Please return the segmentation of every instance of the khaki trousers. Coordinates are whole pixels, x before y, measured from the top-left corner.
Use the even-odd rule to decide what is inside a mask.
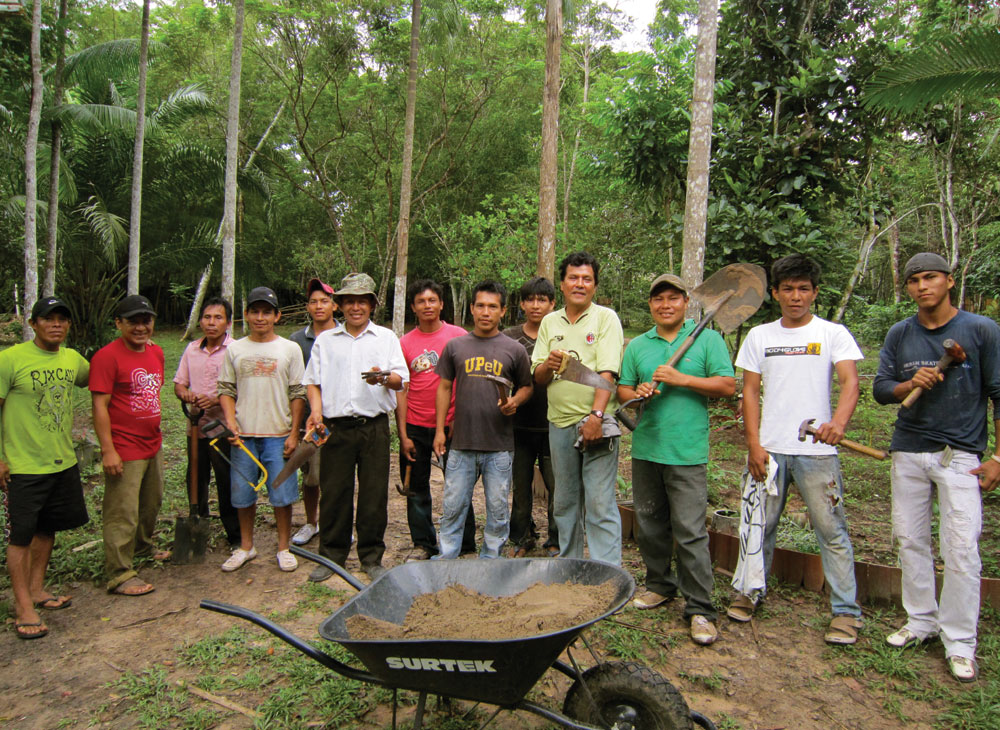
[[[129,461],[124,462],[122,476],[105,475],[105,490],[102,507],[103,519],[103,536],[107,590],[111,591],[137,574],[133,567],[133,559],[136,554],[148,554],[154,550],[153,535],[163,495],[162,450],[149,459]]]

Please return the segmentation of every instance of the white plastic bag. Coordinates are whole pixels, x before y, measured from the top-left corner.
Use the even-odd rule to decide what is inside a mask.
[[[777,496],[777,462],[769,458],[767,475],[764,481],[756,481],[748,470],[744,471],[739,529],[739,557],[731,585],[739,593],[750,598],[755,604],[766,586],[763,547],[766,518],[765,505],[767,495]]]

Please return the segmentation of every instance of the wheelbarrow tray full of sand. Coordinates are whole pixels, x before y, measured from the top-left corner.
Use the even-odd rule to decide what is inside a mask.
[[[319,625],[320,637],[340,644],[364,664],[364,670],[340,662],[266,618],[245,608],[203,599],[200,607],[245,619],[260,626],[324,666],[353,680],[419,693],[416,727],[420,724],[425,696],[431,694],[528,711],[568,728],[635,728],[639,730],[690,730],[696,721],[701,727],[714,728],[706,718],[690,711],[678,691],[656,672],[634,662],[602,662],[584,672],[573,658],[569,665],[558,658],[585,629],[621,609],[633,595],[636,585],[627,570],[601,562],[564,558],[554,559],[414,561],[391,569],[366,586],[339,565],[293,545],[293,553],[328,567],[360,592]],[[597,587],[610,581],[615,594],[604,610],[569,628],[507,640],[457,639],[361,639],[352,637],[347,624],[353,616],[364,616],[402,626],[415,597],[458,585],[488,596],[514,596],[537,584],[574,583]],[[525,699],[527,693],[550,667],[575,680],[564,701],[563,714]]]

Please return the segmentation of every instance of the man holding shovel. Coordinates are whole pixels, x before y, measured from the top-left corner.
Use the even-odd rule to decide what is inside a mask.
[[[815,317],[810,309],[819,292],[820,266],[811,259],[798,253],[777,260],[771,268],[772,296],[780,304],[781,319],[752,328],[741,347],[735,364],[744,370],[743,405],[749,472],[758,482],[767,479],[769,460],[777,464],[777,494],[768,495],[765,503],[764,572],[770,571],[779,520],[784,508],[790,483],[794,481],[809,510],[811,522],[818,539],[824,574],[831,593],[833,619],[824,637],[831,644],[854,644],[857,639],[861,613],[856,597],[853,554],[843,502],[843,485],[836,445],[843,437],[860,395],[856,362],[864,357],[847,328]],[[735,621],[750,621],[756,604],[748,596],[740,595],[731,603],[727,615]],[[812,441],[799,441],[798,429],[803,420],[812,418],[820,422]],[[830,413],[831,375],[835,369],[841,390],[836,410]]]
[[[531,398],[532,388],[528,356],[522,345],[500,334],[499,324],[506,310],[506,290],[499,282],[483,281],[474,288],[471,308],[474,324],[473,332],[448,342],[436,367],[439,380],[436,398],[436,427],[433,449],[442,458],[446,449],[447,435],[445,430],[447,414],[451,406],[454,386],[455,419],[445,476],[444,502],[440,526],[440,551],[433,559],[453,559],[459,557],[462,533],[477,479],[482,476],[486,502],[486,523],[480,558],[498,558],[509,533],[508,504],[514,451],[513,416],[519,406]]]
[[[214,471],[218,498],[219,515],[231,550],[237,548],[240,542],[240,527],[236,509],[232,507],[228,441],[222,440],[216,445],[222,450],[221,454],[209,446],[210,439],[201,434],[200,428],[211,421],[225,419],[217,392],[217,383],[228,346],[234,341],[229,332],[232,316],[232,305],[222,297],[212,297],[205,300],[198,323],[204,336],[188,345],[181,357],[173,382],[175,395],[184,403],[202,413],[201,417],[191,427],[187,440],[190,476],[192,460],[196,467],[198,511],[200,517],[207,518],[209,514],[208,499],[210,474]]]
[[[980,561],[978,544],[982,523],[981,491],[993,490],[1000,481],[1000,442],[990,456],[981,462],[988,445],[987,401],[992,399],[996,432],[1000,431],[1000,329],[991,319],[959,310],[950,302],[954,282],[948,262],[936,253],[920,253],[909,259],[902,274],[908,292],[918,305],[918,313],[894,325],[886,336],[873,389],[877,402],[895,405],[922,389],[919,400],[899,408],[892,441],[892,504],[893,532],[899,541],[903,602],[909,618],[904,626],[885,639],[893,647],[907,647],[941,635],[950,672],[960,682],[971,682],[979,675],[975,657],[980,599]],[[939,603],[936,597],[931,521],[935,490],[939,504],[941,553],[944,563],[944,581]],[[944,351],[946,339],[956,341],[964,352],[964,362],[943,370],[936,366]]]
[[[656,326],[630,342],[625,352],[618,389],[618,400],[627,401],[640,396],[649,402],[633,435],[632,448],[633,494],[639,528],[638,543],[646,568],[646,590],[633,601],[639,609],[653,609],[669,601],[679,592],[686,598],[685,616],[690,622],[690,634],[695,643],[705,645],[713,643],[718,635],[714,623],[717,617],[711,598],[714,583],[705,518],[707,503],[707,465],[709,449],[708,398],[733,396],[736,384],[724,339],[714,330],[703,331],[675,367],[665,364],[696,327],[694,320],[685,319],[688,301],[688,286],[674,274],[664,274],[653,281],[649,294],[649,309]],[[670,569],[674,542],[677,546],[677,574]]]
[[[45,578],[57,531],[73,529],[89,522],[72,438],[74,386],[86,387],[90,364],[74,350],[61,346],[70,329],[70,312],[65,302],[55,297],[43,297],[34,304],[29,321],[35,340],[14,345],[0,353],[0,491],[6,514],[7,562],[12,587],[15,632],[20,639],[31,640],[44,637],[50,631],[37,611],[62,609],[71,606],[71,596],[56,596],[44,588]]]

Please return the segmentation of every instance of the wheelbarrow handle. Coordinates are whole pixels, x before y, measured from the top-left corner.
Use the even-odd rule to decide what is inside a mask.
[[[341,566],[333,561],[325,557],[309,551],[293,544],[288,548],[293,554],[328,568],[348,583],[359,592],[364,590],[367,586]]]
[[[209,599],[202,599],[199,604],[200,608],[236,617],[254,623],[272,634],[307,656],[328,668],[344,676],[354,680],[384,686],[384,682],[369,673],[350,666],[321,651],[302,639],[279,625],[260,615],[246,608]]]

